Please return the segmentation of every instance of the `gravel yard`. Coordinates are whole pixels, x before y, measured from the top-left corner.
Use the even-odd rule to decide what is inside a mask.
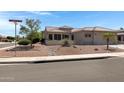
[[[30,48],[30,46],[19,46],[16,48],[5,50],[0,50],[0,57],[14,57],[15,55],[15,49],[16,51],[16,56],[19,57],[30,57],[43,56],[47,56],[48,54],[47,48],[43,45],[38,44],[34,45],[35,47],[34,48]]]
[[[98,53],[102,53],[117,52],[122,52],[120,51],[124,52],[124,50],[116,48],[110,48],[110,50],[106,50],[106,46],[104,45],[76,45],[69,47],[63,47],[59,45],[55,45],[57,46],[46,46],[49,48],[53,50],[54,50],[55,53],[53,54],[58,55],[68,55],[81,54],[85,54]]]
[[[18,46],[18,47],[6,50],[0,50],[0,57],[14,57],[15,55],[15,49],[16,51],[16,56],[19,57],[29,57],[44,56],[49,56],[64,55],[69,55],[84,54],[98,53],[102,53],[117,52],[124,52],[124,50],[122,49],[114,48],[110,48],[110,50],[106,50],[106,46],[104,45],[74,45],[70,47],[63,47],[60,45],[56,45],[48,46],[39,44],[36,44],[35,43],[34,48],[29,47],[31,46]]]

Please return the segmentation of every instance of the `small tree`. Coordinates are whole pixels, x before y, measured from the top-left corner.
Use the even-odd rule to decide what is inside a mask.
[[[116,37],[115,33],[111,32],[105,32],[104,35],[105,40],[106,38],[107,51],[109,48],[110,40],[115,40],[115,35]]]
[[[34,32],[30,33],[27,37],[27,39],[31,40],[32,42],[32,44],[34,44],[40,41],[41,39],[41,33],[39,32]]]
[[[31,41],[31,47],[33,43],[33,39],[37,37],[37,34],[40,29],[40,22],[41,24],[40,20],[28,19],[26,19],[26,21],[25,25],[21,25],[20,32],[20,34],[25,35],[27,36],[25,37]]]

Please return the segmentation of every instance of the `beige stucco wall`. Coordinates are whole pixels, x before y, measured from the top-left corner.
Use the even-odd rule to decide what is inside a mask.
[[[81,32],[82,31],[74,33],[74,43],[77,44],[90,44],[88,45],[93,44],[98,44],[96,45],[106,44],[106,39],[104,37],[104,33],[106,32],[94,32],[94,42],[93,39],[92,35],[93,37],[93,32],[88,31],[86,32],[83,31]],[[110,40],[110,44],[117,44],[117,37],[115,37],[115,40]],[[91,37],[90,38],[86,38],[85,35],[86,34],[91,34]]]
[[[94,44],[106,44],[106,40],[104,36],[104,33],[106,32],[95,32]],[[111,39],[110,38],[109,44],[117,44],[117,34],[116,36]]]
[[[92,44],[92,38],[87,38],[86,40],[85,34],[88,33],[86,34],[91,34],[91,32],[80,32],[82,31],[74,33],[74,43],[77,44]]]
[[[76,44],[84,45],[82,44],[87,45],[92,45],[93,44],[102,45],[106,44],[106,39],[104,37],[104,33],[106,32],[99,32],[101,31],[95,32],[94,33],[94,42],[93,39],[92,35],[93,37],[93,32],[89,31],[79,31],[81,32],[77,32],[73,33],[74,37],[74,40],[73,43]],[[46,32],[44,33],[45,39],[45,41],[47,45],[56,45],[64,43],[63,42],[63,40],[49,40],[48,38],[49,34],[59,34],[64,35],[62,34],[67,34],[70,35],[67,33],[60,32],[62,33],[58,32],[60,33],[56,32],[53,33],[49,32],[50,33]],[[115,39],[110,40],[110,44],[117,44],[118,43],[117,38],[117,37],[116,35]],[[85,35],[86,34],[91,34],[91,37],[90,38],[86,38]]]
[[[46,40],[46,44],[49,45],[61,45],[62,44],[62,40]]]
[[[63,33],[57,32],[52,33],[50,32],[46,32],[45,35],[45,41],[47,45],[56,45],[60,44],[58,45],[63,44],[63,40],[49,40],[49,34],[53,34],[53,38],[54,38],[54,34],[61,34],[61,38],[63,34],[69,35],[69,33],[67,33],[61,32]]]

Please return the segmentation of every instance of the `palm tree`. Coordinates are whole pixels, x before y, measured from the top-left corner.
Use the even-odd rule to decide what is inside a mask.
[[[107,51],[109,49],[109,45],[110,41],[111,40],[115,39],[115,35],[116,37],[115,33],[109,32],[105,32],[104,35],[105,40],[106,38]]]

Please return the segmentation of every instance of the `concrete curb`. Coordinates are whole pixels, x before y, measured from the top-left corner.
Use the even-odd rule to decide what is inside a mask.
[[[103,53],[93,54],[89,54],[75,55],[70,55],[56,56],[51,56],[37,57],[19,57],[5,58],[0,58],[0,64],[10,64],[19,63],[17,64],[22,63],[41,63],[54,62],[67,61],[82,60],[87,60],[96,59],[100,59],[114,57],[124,57],[124,52],[119,52],[117,53]]]
[[[55,60],[51,60],[45,61],[47,60],[43,61],[35,61],[31,63],[47,63],[52,62],[50,63],[55,62],[59,62],[68,61],[72,61],[85,60],[92,60],[99,59],[110,58],[112,57],[107,56],[105,57],[98,57],[94,58],[96,57],[92,58],[79,58],[71,59],[67,59]]]
[[[72,61],[83,60],[91,60],[98,59],[111,58],[110,56],[105,56],[107,57],[101,57],[87,58],[82,58],[68,59],[58,59],[54,60],[56,59],[52,60],[37,60],[23,61],[19,61],[15,60],[17,61],[12,61],[0,62],[0,64],[23,64],[24,63],[28,64],[37,63],[43,63],[56,62],[68,61]]]

